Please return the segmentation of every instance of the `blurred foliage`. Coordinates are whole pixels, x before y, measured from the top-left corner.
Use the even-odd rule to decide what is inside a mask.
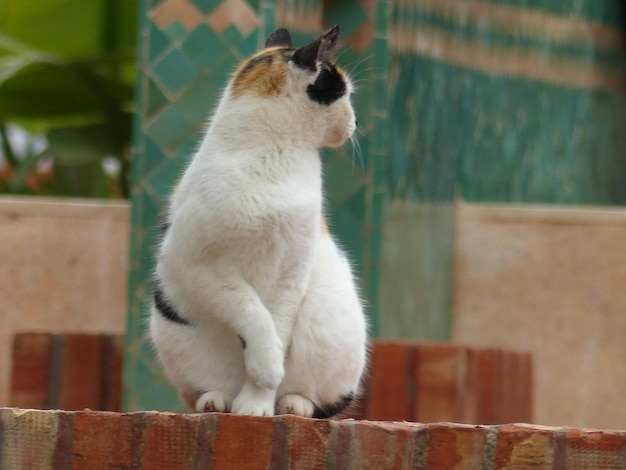
[[[88,197],[127,197],[129,193],[130,146],[134,82],[136,73],[135,62],[139,0],[0,0],[0,166],[0,192]]]

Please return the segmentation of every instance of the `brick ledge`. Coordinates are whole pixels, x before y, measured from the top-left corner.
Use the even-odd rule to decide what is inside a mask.
[[[180,414],[153,412],[118,413],[86,410],[74,412],[0,408],[0,468],[144,468],[148,469],[225,468],[319,469],[323,468],[428,469],[470,468],[474,469],[525,468],[572,468],[617,469],[626,467],[626,431],[617,431],[546,427],[523,424],[480,426],[445,423],[430,424],[344,420],[315,420],[286,415],[269,418],[254,418],[215,413],[201,414]]]

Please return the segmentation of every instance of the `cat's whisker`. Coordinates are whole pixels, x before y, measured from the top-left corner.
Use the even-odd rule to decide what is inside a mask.
[[[351,75],[355,71],[358,66],[370,59],[373,58],[373,55],[370,55],[363,58],[346,65],[345,67],[348,71],[349,68],[349,72]]]
[[[348,47],[342,47],[335,55],[336,59],[339,60],[344,53],[350,50]]]
[[[358,162],[363,170],[365,166],[364,163],[361,149],[361,145],[357,136],[358,129],[356,132],[351,135],[350,140],[352,151],[352,169],[354,172],[354,166],[355,158]]]

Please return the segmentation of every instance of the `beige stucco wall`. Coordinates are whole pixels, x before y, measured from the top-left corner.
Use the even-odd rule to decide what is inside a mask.
[[[9,403],[10,354],[13,335],[20,331],[55,331],[123,333],[125,328],[128,251],[129,208],[127,202],[110,202],[56,199],[0,197],[0,316],[2,326],[0,330],[0,407]]]
[[[542,424],[626,429],[626,285],[626,210],[606,209],[458,205],[457,209],[453,339],[469,344],[501,346],[531,350],[535,357],[535,421]]]

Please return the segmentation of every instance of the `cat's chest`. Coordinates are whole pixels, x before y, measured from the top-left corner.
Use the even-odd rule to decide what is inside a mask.
[[[269,158],[250,159],[242,157],[220,158],[194,164],[189,168],[171,208],[173,217],[192,224],[197,228],[190,231],[203,250],[212,256],[216,253],[228,253],[243,259],[270,257],[279,260],[284,253],[305,250],[318,231],[322,204],[320,159],[305,155],[291,156],[291,161],[274,161]]]
[[[206,202],[206,208],[220,218],[227,227],[232,224],[244,230],[260,230],[276,235],[299,231],[312,218],[316,218],[321,209],[322,193],[321,170],[318,155],[290,155],[280,154],[226,159],[219,159],[211,164],[204,173],[206,177],[201,185],[201,196]]]

